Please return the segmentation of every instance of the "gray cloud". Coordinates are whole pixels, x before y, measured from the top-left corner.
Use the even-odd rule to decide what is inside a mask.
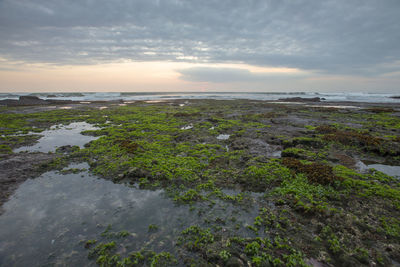
[[[400,60],[400,1],[393,0],[310,1],[306,0],[264,1],[215,0],[211,1],[151,0],[136,1],[124,0],[73,1],[69,0],[48,1],[42,0],[1,0],[0,5],[0,56],[12,60],[61,64],[88,64],[126,59],[141,61],[156,60],[222,63],[240,62],[262,66],[288,67],[312,70],[323,73],[375,75],[399,70],[398,64],[392,63]]]

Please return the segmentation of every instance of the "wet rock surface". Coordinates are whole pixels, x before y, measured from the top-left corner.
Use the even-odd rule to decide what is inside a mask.
[[[0,162],[0,201],[1,207],[5,201],[9,198],[18,187],[22,183],[27,179],[34,178],[38,176],[46,170],[41,167],[41,165],[46,164],[56,157],[54,154],[34,153],[22,153],[18,154],[14,154],[5,156]],[[0,207],[0,215],[2,211]]]
[[[318,97],[310,98],[294,97],[290,98],[283,98],[279,99],[279,101],[294,102],[321,102],[321,100],[326,100],[323,98]]]
[[[75,101],[69,100],[63,100],[49,99],[45,100],[40,98],[36,96],[20,96],[18,100],[10,99],[0,100],[0,105],[10,106],[27,106],[44,105],[63,104],[67,104],[80,103]]]

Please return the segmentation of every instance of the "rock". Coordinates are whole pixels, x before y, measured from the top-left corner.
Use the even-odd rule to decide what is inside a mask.
[[[290,102],[321,102],[319,101],[324,100],[326,99],[317,97],[311,98],[307,98],[297,97],[293,97],[291,98],[283,98],[279,99],[279,101]]]
[[[152,178],[151,172],[150,172],[146,170],[135,167],[132,167],[127,171],[125,176],[127,177],[136,178]]]
[[[21,183],[30,178],[38,177],[43,172],[47,171],[46,166],[53,159],[57,157],[57,154],[34,153],[17,153],[8,155],[0,161],[0,187],[1,191],[0,198],[0,214],[3,212],[2,205],[8,198],[18,187]],[[42,165],[44,167],[38,167]]]
[[[125,174],[119,174],[111,180],[115,181],[113,182],[117,182],[123,180],[125,178]]]
[[[19,104],[22,105],[40,105],[47,104],[47,101],[39,98],[40,97],[32,96],[20,96],[19,99]]]
[[[226,262],[226,266],[229,267],[240,267],[244,266],[244,264],[242,260],[236,257],[232,257]]]
[[[345,254],[341,254],[337,259],[338,262],[340,266],[347,267],[359,266],[361,265],[359,261],[357,259],[350,255]]]
[[[329,266],[313,258],[309,258],[311,259],[308,259],[304,262],[307,262],[305,263],[313,267],[325,267]]]
[[[28,100],[32,100],[32,101],[36,100],[40,100],[40,98],[36,96],[31,96],[27,95],[29,96],[20,96],[19,99],[21,101]]]
[[[64,146],[58,147],[56,150],[57,153],[70,153],[78,148],[77,147],[77,146],[66,145]]]
[[[67,104],[76,103],[76,101],[68,100],[43,100],[36,96],[21,96],[20,95],[19,100],[10,99],[0,100],[0,105],[13,106],[26,106],[41,105],[62,104]]]
[[[354,168],[357,162],[354,158],[345,154],[338,152],[333,152],[327,157],[333,162],[337,162],[344,166],[348,167],[349,168]]]
[[[68,100],[57,100],[53,99],[55,100],[51,99],[53,100],[43,100],[46,101],[47,104],[68,104],[77,103],[76,101]]]

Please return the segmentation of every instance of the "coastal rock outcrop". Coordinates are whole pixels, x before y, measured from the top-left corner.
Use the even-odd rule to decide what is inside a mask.
[[[320,102],[321,100],[325,100],[325,98],[316,97],[312,98],[293,97],[291,98],[283,98],[279,99],[279,101],[292,102]]]
[[[41,105],[62,104],[70,104],[75,102],[71,100],[55,100],[53,99],[49,100],[45,100],[40,98],[36,96],[31,96],[27,95],[29,96],[20,96],[18,100],[14,99],[10,99],[0,100],[0,105],[9,106],[30,106]]]

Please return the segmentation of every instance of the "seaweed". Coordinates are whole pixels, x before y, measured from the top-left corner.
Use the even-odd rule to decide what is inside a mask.
[[[283,165],[291,169],[296,173],[303,173],[307,176],[308,180],[312,183],[316,183],[324,185],[332,184],[336,181],[342,180],[342,178],[337,176],[333,173],[333,168],[330,166],[319,162],[315,162],[308,164],[303,164],[300,160],[293,158],[289,157],[285,157],[282,161]]]

